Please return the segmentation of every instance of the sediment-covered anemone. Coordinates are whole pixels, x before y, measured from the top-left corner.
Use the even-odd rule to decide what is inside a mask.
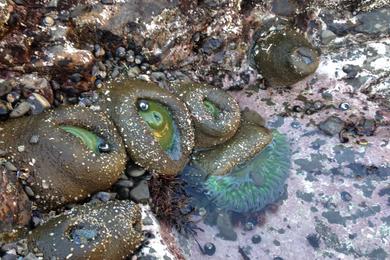
[[[224,142],[231,138],[234,135],[238,128],[240,123],[240,115],[239,106],[235,99],[223,90],[204,84],[186,83],[171,85],[171,88],[176,95],[186,104],[189,109],[194,122],[195,132],[195,148],[208,148]]]
[[[183,169],[188,160],[190,154],[194,145],[194,133],[189,112],[185,105],[174,95],[152,83],[138,80],[128,80],[120,82],[114,83],[105,92],[105,101],[102,105],[108,113],[120,132],[124,141],[128,154],[134,162],[152,172],[166,176],[174,176]]]
[[[117,180],[125,169],[127,158],[123,142],[113,123],[103,113],[96,113],[87,108],[74,106],[50,111],[40,115],[9,120],[1,125],[0,132],[1,140],[0,149],[8,152],[6,159],[13,162],[19,171],[20,176],[33,191],[35,201],[41,209],[51,209],[65,204],[79,201],[96,192],[107,189]],[[33,136],[37,137],[37,141],[31,142]]]
[[[199,152],[194,155],[192,161],[184,170],[181,176],[188,184],[190,189],[195,190],[201,190],[207,194],[208,199],[220,208],[237,212],[247,212],[260,210],[268,204],[272,203],[279,198],[284,190],[284,183],[288,175],[290,164],[290,150],[286,138],[281,134],[275,131],[271,131],[262,126],[260,122],[243,114],[243,118],[241,121],[241,125],[234,137],[225,143],[218,146],[212,150]]]
[[[295,84],[316,71],[319,64],[319,53],[308,41],[304,35],[288,29],[283,30],[276,30],[264,35],[260,34],[258,36],[254,46],[251,51],[254,60],[255,66],[268,81],[272,85],[290,85]]]
[[[43,253],[45,259],[50,259],[54,257],[58,259],[123,259],[133,253],[141,244],[143,240],[141,220],[141,214],[139,206],[129,201],[110,201],[106,203],[97,202],[85,204],[77,207],[50,220],[43,225],[36,228],[27,236],[28,246],[29,249]]]

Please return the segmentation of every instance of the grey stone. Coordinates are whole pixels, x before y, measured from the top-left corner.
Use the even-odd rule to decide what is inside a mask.
[[[145,170],[141,168],[131,168],[129,167],[126,172],[126,175],[130,177],[139,177],[145,174]]]
[[[32,135],[29,141],[30,144],[37,144],[39,141],[39,135]]]
[[[101,201],[106,202],[115,198],[116,194],[115,193],[103,192],[99,192],[97,193],[91,198],[96,199],[97,199]]]
[[[324,121],[319,124],[319,129],[323,131],[326,134],[330,136],[334,136],[338,134],[344,128],[345,122],[338,117],[336,116],[330,116]]]
[[[10,84],[6,81],[0,81],[0,96],[6,95],[7,94],[11,92],[12,90],[12,85]]]
[[[322,43],[326,45],[328,44],[337,37],[336,34],[329,30],[323,30],[320,35]]]
[[[136,202],[147,202],[149,199],[150,195],[148,186],[148,182],[145,180],[141,180],[130,192],[130,197]]]
[[[288,16],[293,15],[296,11],[298,6],[295,0],[274,0],[272,3],[272,12],[273,12],[278,15],[284,16]]]
[[[32,253],[30,253],[24,257],[23,260],[38,260],[38,258]]]
[[[375,10],[357,15],[357,20],[359,21],[359,25],[354,28],[355,33],[356,32],[370,34],[378,34],[383,33],[387,34],[390,33],[390,8],[384,8],[376,10]]]
[[[4,167],[9,171],[16,172],[17,170],[17,169],[11,162],[7,161],[4,163]]]
[[[31,109],[31,105],[27,102],[21,102],[10,114],[9,116],[12,118],[15,118],[20,117],[26,114]]]

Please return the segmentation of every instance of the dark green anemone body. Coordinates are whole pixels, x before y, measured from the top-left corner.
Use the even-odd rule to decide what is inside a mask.
[[[236,132],[239,127],[240,121],[240,115],[239,106],[235,99],[223,90],[204,84],[186,83],[188,84],[173,84],[171,87],[172,91],[186,104],[190,111],[192,119],[194,123],[195,133],[195,148],[209,148],[221,143],[223,143],[230,139]]]
[[[199,194],[206,194],[207,198],[219,208],[237,212],[248,212],[261,210],[268,204],[272,203],[278,199],[284,190],[284,184],[289,172],[290,162],[290,150],[286,137],[275,131],[271,132],[262,126],[246,118],[242,120],[240,128],[234,137],[225,143],[218,146],[214,150],[205,151],[194,154],[192,161],[183,172],[181,176],[188,184],[187,188],[190,194],[197,196],[203,196]]]
[[[111,119],[117,127],[124,141],[128,153],[130,157],[135,163],[148,170],[155,173],[166,176],[174,176],[184,168],[194,145],[194,131],[191,124],[191,120],[189,112],[185,105],[174,95],[152,83],[138,80],[126,80],[124,81],[111,84],[109,89],[105,90],[103,98],[106,100],[102,104],[104,110],[107,111]]]
[[[265,35],[259,35],[251,51],[251,55],[254,60],[255,66],[268,81],[272,85],[292,85],[302,80],[306,77],[315,72],[319,64],[319,53],[308,41],[305,36],[296,32],[287,29],[272,31]]]
[[[117,181],[125,169],[127,157],[122,139],[113,123],[102,113],[97,113],[87,108],[73,106],[49,111],[39,115],[8,120],[1,125],[0,130],[1,141],[0,150],[8,151],[5,159],[13,163],[19,171],[20,178],[33,190],[35,201],[40,209],[52,209],[68,203],[76,202],[84,199],[95,192],[110,188],[113,183]],[[33,136],[38,136],[37,142],[30,142]]]
[[[129,201],[110,201],[106,203],[96,202],[74,207],[68,212],[55,217],[51,219],[43,225],[33,229],[27,237],[29,251],[37,250],[43,254],[45,259],[124,259],[133,253],[141,244],[144,238],[142,233],[141,216],[141,211],[139,206]]]

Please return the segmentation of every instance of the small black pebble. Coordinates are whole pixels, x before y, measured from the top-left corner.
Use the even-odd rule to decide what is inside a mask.
[[[281,257],[277,256],[278,257],[274,257],[273,260],[285,260]]]
[[[320,236],[319,238],[318,234],[309,234],[306,238],[311,246],[316,249],[319,248],[320,242]]]
[[[343,201],[344,201],[348,202],[352,200],[352,198],[351,194],[345,191],[342,191],[340,194]]]
[[[260,243],[262,239],[261,236],[256,234],[257,235],[253,235],[251,239],[252,243],[256,244]]]
[[[208,244],[207,242],[204,246],[204,252],[205,254],[210,256],[214,255],[215,251],[216,253],[216,248],[214,244],[210,242]]]
[[[292,111],[295,112],[299,112],[297,113],[302,112],[302,110],[303,110],[301,106],[296,105],[292,107]]]

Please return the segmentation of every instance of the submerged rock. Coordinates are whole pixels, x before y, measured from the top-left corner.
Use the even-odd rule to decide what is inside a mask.
[[[77,259],[122,259],[132,254],[141,244],[143,240],[141,218],[141,214],[139,206],[129,201],[110,201],[106,203],[96,202],[77,207],[50,220],[43,225],[36,228],[28,236],[28,246],[30,250],[34,249],[42,253],[45,259],[57,258],[62,259],[74,258]]]

